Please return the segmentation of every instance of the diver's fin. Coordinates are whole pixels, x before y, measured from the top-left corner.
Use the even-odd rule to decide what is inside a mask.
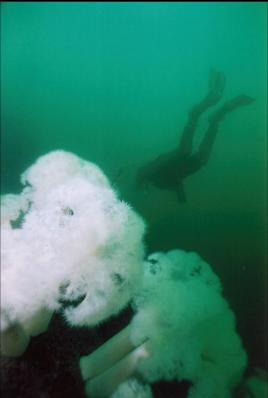
[[[222,120],[227,113],[231,112],[240,107],[249,105],[255,101],[255,99],[246,95],[240,95],[226,102],[214,113],[209,117],[209,121],[213,123],[214,122],[218,122]]]
[[[246,95],[240,95],[227,102],[221,107],[227,111],[232,111],[239,107],[249,105],[255,101],[255,99]]]
[[[178,201],[181,203],[185,203],[186,201],[186,197],[183,184],[181,183],[180,183],[176,191]]]

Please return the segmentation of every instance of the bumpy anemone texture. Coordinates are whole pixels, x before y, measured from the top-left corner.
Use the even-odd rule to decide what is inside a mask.
[[[219,279],[213,272],[209,265],[202,260],[197,254],[176,250],[166,253],[157,253],[150,255],[145,263],[145,272],[143,286],[135,301],[134,305],[136,312],[131,324],[131,338],[134,345],[138,345],[145,341],[149,356],[139,362],[138,369],[144,379],[150,383],[159,380],[186,380],[193,383],[188,395],[189,398],[226,398],[231,396],[232,389],[240,380],[247,361],[247,357],[235,328],[235,318],[226,301],[221,294],[221,285]]]
[[[120,385],[116,392],[112,394],[111,398],[153,398],[153,394],[149,385],[147,384],[142,383],[135,378],[133,377],[131,378],[130,378]]]
[[[60,150],[40,157],[20,178],[24,188],[19,195],[3,195],[1,202],[1,226],[2,246],[1,261],[2,271],[1,312],[2,316],[1,329],[3,331],[15,323],[26,325],[31,322],[42,309],[53,311],[61,309],[68,323],[72,325],[95,325],[122,309],[134,294],[140,283],[142,274],[143,245],[142,241],[145,228],[143,220],[125,203],[118,198],[106,177],[98,167],[70,153]]]

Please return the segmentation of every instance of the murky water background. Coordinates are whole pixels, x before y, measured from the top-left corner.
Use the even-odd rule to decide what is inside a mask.
[[[19,176],[37,157],[53,149],[62,148],[98,164],[110,178],[126,200],[143,215],[148,224],[147,245],[149,251],[175,248],[196,251],[211,264],[222,280],[225,294],[237,316],[238,327],[253,366],[265,367],[264,340],[267,332],[265,326],[266,280],[266,180],[267,152],[266,137],[267,39],[266,3],[235,3],[134,3],[14,3],[2,3],[1,20],[2,111],[1,116],[2,140],[1,154],[2,170],[2,193],[20,191]],[[257,99],[253,104],[228,115],[221,125],[211,157],[206,167],[185,181],[188,203],[181,205],[172,193],[154,188],[144,192],[136,190],[135,175],[139,167],[152,158],[177,146],[189,108],[206,94],[209,70],[212,66],[225,72],[227,81],[224,100],[240,94],[247,94]],[[197,131],[195,145],[199,143],[208,122],[204,115]]]

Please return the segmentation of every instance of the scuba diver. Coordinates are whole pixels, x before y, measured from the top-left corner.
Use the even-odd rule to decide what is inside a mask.
[[[176,194],[179,202],[186,202],[186,198],[183,184],[183,180],[190,175],[195,173],[207,164],[213,147],[220,123],[228,113],[242,106],[249,105],[255,100],[247,95],[240,95],[225,103],[208,118],[209,124],[202,141],[197,151],[193,154],[193,138],[200,116],[211,107],[215,105],[221,100],[225,85],[225,75],[221,72],[210,70],[208,93],[204,99],[196,105],[190,110],[186,124],[183,130],[180,142],[177,148],[172,151],[163,154],[140,168],[137,174],[137,187],[143,188],[151,184],[159,188],[174,191]]]

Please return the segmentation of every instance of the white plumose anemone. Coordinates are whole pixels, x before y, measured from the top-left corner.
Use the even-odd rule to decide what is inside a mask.
[[[2,197],[1,207],[2,259],[2,282],[1,303],[2,315],[1,330],[4,331],[16,322],[25,327],[35,323],[35,330],[28,333],[36,334],[36,315],[44,309],[52,312],[61,308],[69,324],[80,326],[86,325],[93,326],[121,310],[135,293],[142,276],[142,271],[144,222],[127,204],[118,199],[107,178],[97,166],[65,151],[55,151],[41,157],[22,175],[21,180],[25,187],[20,195],[6,195]]]

